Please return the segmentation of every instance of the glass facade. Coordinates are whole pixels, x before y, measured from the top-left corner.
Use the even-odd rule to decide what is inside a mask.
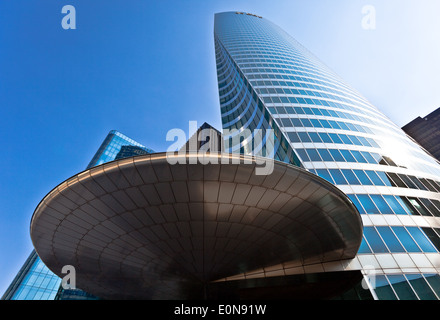
[[[53,300],[96,299],[96,298],[80,290],[64,290],[60,285],[62,280],[46,267],[34,250],[33,250],[23,266],[3,296],[1,300]],[[137,142],[117,131],[111,130],[87,167],[87,169],[108,162],[115,160],[154,152],[153,150],[149,149]]]
[[[261,17],[241,12],[216,13],[214,32],[219,93],[223,129],[241,131],[247,129],[274,129],[276,138],[275,159],[298,165],[334,184],[349,196],[362,215],[364,227],[364,240],[356,258],[347,265],[341,266],[341,270],[360,270],[369,277],[374,297],[378,299],[440,299],[439,277],[440,261],[440,164],[411,139],[396,125],[359,93],[348,85],[336,74],[293,38],[273,23]],[[250,139],[234,144],[228,151],[249,153]],[[370,277],[372,268],[375,276]]]

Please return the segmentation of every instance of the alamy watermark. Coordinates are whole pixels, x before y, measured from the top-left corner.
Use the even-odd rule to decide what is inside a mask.
[[[376,28],[376,10],[375,6],[371,5],[364,5],[362,9],[362,13],[363,17],[361,23],[362,28],[365,30],[375,30]]]
[[[70,265],[64,265],[61,271],[62,274],[66,274],[62,279],[61,284],[62,288],[66,290],[71,289],[76,289],[76,270],[74,266]]]
[[[223,129],[223,135],[216,134],[215,130],[210,129],[194,130],[197,126],[197,121],[189,121],[189,131],[196,131],[195,135],[188,139],[184,130],[176,128],[169,130],[166,136],[166,141],[173,141],[167,150],[167,160],[170,165],[181,164],[195,164],[200,163],[204,165],[209,164],[252,164],[254,160],[256,164],[255,171],[255,175],[269,175],[273,172],[274,166],[274,157],[275,135],[272,129],[263,130],[261,129],[256,129],[252,131],[248,129],[236,130]],[[240,157],[236,155],[239,153],[255,157],[253,161],[250,157]],[[185,157],[189,153],[191,157]]]
[[[76,10],[74,6],[72,5],[64,5],[60,13],[65,14],[62,19],[61,24],[62,28],[65,30],[72,29],[76,29]]]

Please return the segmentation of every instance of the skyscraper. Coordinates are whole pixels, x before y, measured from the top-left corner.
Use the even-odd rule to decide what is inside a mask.
[[[64,299],[71,299],[90,298],[91,296],[79,290],[68,290],[66,293],[60,286],[62,280],[45,266],[34,249],[2,297],[2,300],[43,300]],[[111,130],[108,134],[87,167],[90,168],[106,162],[142,154],[152,153],[153,151],[145,147],[141,144],[115,130]]]
[[[216,13],[214,32],[221,113],[224,130],[238,130],[233,135],[245,129],[270,128],[275,131],[277,139],[277,159],[296,164],[329,181],[348,195],[361,214],[364,227],[363,242],[354,260],[334,264],[330,269],[318,264],[298,268],[298,273],[361,270],[364,275],[370,275],[369,285],[372,295],[378,299],[440,299],[440,167],[437,161],[406,136],[404,132],[361,95],[282,29],[261,16],[242,12]],[[229,151],[245,153],[249,150],[251,138],[231,147]],[[280,265],[278,270],[282,271],[284,267]]]
[[[440,107],[432,112],[428,115],[422,118],[418,117],[401,128],[405,131],[405,132],[415,140],[419,144],[429,152],[438,160],[440,161]]]

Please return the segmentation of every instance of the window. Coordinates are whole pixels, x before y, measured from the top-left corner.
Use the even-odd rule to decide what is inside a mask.
[[[358,198],[366,212],[366,213],[371,214],[378,214],[380,213],[369,196],[367,195],[357,195]]]
[[[419,247],[418,247],[416,243],[405,228],[403,227],[391,227],[394,232],[395,233],[402,244],[408,252],[419,252],[421,251]]]
[[[400,243],[399,241],[390,228],[391,227],[377,227],[377,230],[381,236],[387,246],[391,252],[405,252],[404,248],[403,247]]]
[[[371,248],[374,253],[384,253],[389,252],[381,238],[374,227],[365,227],[364,229],[364,233],[365,237]]]
[[[302,142],[304,143],[311,142],[311,140],[307,133],[305,132],[298,132],[298,135],[301,141]]]
[[[329,171],[332,177],[335,182],[335,184],[340,185],[346,185],[347,183],[347,182],[342,174],[340,170],[336,169],[330,169]]]
[[[371,198],[378,208],[382,214],[392,214],[394,213],[388,205],[387,203],[381,195],[371,195]]]
[[[345,160],[339,150],[335,149],[329,149],[329,151],[333,158],[336,162],[345,162]]]
[[[399,202],[394,196],[390,195],[383,195],[384,198],[387,203],[391,208],[394,213],[397,214],[403,215],[407,215],[407,213],[400,203]]]
[[[407,229],[411,235],[415,240],[423,252],[438,252],[423,232],[417,227],[407,227]]]
[[[372,185],[372,183],[366,174],[363,170],[353,170],[357,177],[363,186],[364,185]]]
[[[322,160],[318,153],[316,149],[306,149],[307,152],[309,157],[311,160],[312,161],[322,161]]]
[[[357,178],[356,177],[352,170],[344,169],[341,170],[349,184],[354,185],[359,185],[361,184]]]
[[[354,158],[350,152],[351,151],[345,150],[340,150],[341,153],[348,163],[349,162],[356,162],[355,158]]]
[[[318,151],[323,161],[333,161],[333,159],[330,154],[328,150],[326,149],[318,149]]]
[[[319,133],[318,133],[320,137],[324,143],[333,143],[333,142],[330,137],[327,133],[323,133],[321,132]]]
[[[317,169],[316,171],[317,175],[333,184],[334,184],[334,182],[331,176],[328,171],[329,170],[323,169]]]

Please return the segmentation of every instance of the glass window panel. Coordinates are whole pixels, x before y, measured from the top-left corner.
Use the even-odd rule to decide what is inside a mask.
[[[305,113],[301,107],[294,107],[295,112],[298,114],[305,114]]]
[[[368,195],[362,195],[358,194],[357,197],[361,203],[367,214],[379,214],[379,212],[378,210],[371,199]]]
[[[341,139],[340,140],[339,135],[333,133],[329,133],[329,134],[331,138],[335,144],[341,144],[343,143]]]
[[[429,201],[431,200],[425,199],[419,199],[420,201],[424,206],[427,209],[431,212],[431,214],[437,217],[440,217],[440,211]]]
[[[389,284],[385,276],[381,275],[377,275],[375,279],[375,282],[376,288],[374,289],[379,300],[397,300],[397,298],[393,290]]]
[[[387,186],[392,186],[392,184],[389,179],[387,175],[386,176],[385,172],[379,171],[375,173],[377,173],[377,174],[385,184]]]
[[[411,180],[417,187],[418,188],[421,190],[423,190],[428,191],[428,190],[422,183],[419,179],[413,176],[408,176],[409,180],[410,178]]]
[[[329,171],[332,177],[335,182],[335,184],[340,185],[346,185],[347,183],[347,182],[342,174],[340,170],[336,169],[330,169]]]
[[[363,146],[363,142],[362,144],[361,142],[358,138],[358,137],[350,135],[349,137],[352,142],[356,145],[361,146]]]
[[[331,127],[327,120],[320,120],[321,123],[324,128],[328,128],[331,129]]]
[[[361,151],[362,156],[366,159],[368,163],[372,164],[376,164],[377,163],[373,156],[368,152]]]
[[[423,232],[417,227],[407,227],[407,229],[415,240],[423,252],[438,252]]]
[[[340,139],[342,140],[344,144],[351,145],[353,145],[353,142],[349,139],[347,135],[343,134],[339,134]]]
[[[395,214],[381,195],[370,195],[370,196],[382,214]]]
[[[314,119],[310,119],[311,122],[313,127],[318,128],[322,128],[322,124],[318,121],[320,120]]]
[[[296,118],[292,118],[290,119],[294,127],[303,127],[302,122],[298,119]]]
[[[340,150],[341,154],[343,155],[347,162],[356,162],[355,158],[354,158],[350,152],[351,151],[345,150]]]
[[[361,184],[359,180],[356,177],[352,170],[344,169],[341,170],[349,184],[354,185],[359,185]]]
[[[282,118],[281,120],[280,118],[282,126],[285,127],[292,127],[292,123],[291,123],[290,119],[286,118]]]
[[[294,143],[296,143],[301,142],[297,133],[295,132],[288,132],[287,134],[289,138],[290,141]]]
[[[421,300],[437,300],[437,298],[432,290],[421,274],[408,274],[406,276],[410,284],[418,296]]]
[[[365,159],[359,151],[351,150],[351,152],[352,154],[359,163],[367,163],[366,159]]]
[[[309,132],[309,135],[312,141],[312,142],[317,143],[322,143],[322,141],[319,135],[315,132]]]
[[[311,140],[307,133],[305,132],[298,132],[298,135],[301,141],[301,142],[306,143],[311,142]]]
[[[365,237],[371,248],[374,253],[386,253],[389,251],[388,250],[377,232],[374,227],[364,227],[364,233]]]
[[[394,226],[392,229],[402,244],[408,252],[419,252],[421,251],[406,229],[404,227]]]
[[[401,204],[394,196],[390,195],[383,195],[383,196],[385,200],[391,208],[392,210],[395,214],[404,215],[408,214],[408,212],[403,208]]]
[[[353,170],[353,172],[354,172],[361,183],[363,185],[373,185],[373,184],[370,180],[366,174],[363,170]]]
[[[397,187],[407,188],[406,184],[394,173],[386,172],[386,175],[391,179],[389,180],[393,183],[394,182],[393,186],[399,186]]]
[[[317,169],[316,171],[317,175],[333,184],[334,184],[334,182],[328,171],[329,170],[323,169]]]
[[[372,253],[368,245],[365,240],[365,237],[363,237],[362,240],[360,247],[358,251],[358,254],[365,254]]]
[[[318,151],[323,161],[332,161],[332,162],[334,161],[329,152],[327,149],[318,149]]]
[[[322,160],[318,153],[316,149],[306,149],[307,152],[311,161],[322,161]]]
[[[329,151],[333,158],[336,162],[345,162],[345,160],[341,153],[340,154],[339,150],[335,149],[329,149]]]
[[[431,214],[423,205],[417,198],[408,197],[408,200],[411,204],[421,215],[426,216],[432,216]]]
[[[347,194],[347,195],[356,207],[360,213],[360,214],[364,214],[366,213],[362,206],[358,200],[356,196],[357,195],[351,194]]]
[[[437,295],[438,296],[440,297],[440,276],[437,274],[424,274],[425,278],[430,285],[431,287]]]
[[[371,181],[372,181],[373,185],[379,186],[383,186],[385,185],[384,183],[379,177],[376,172],[372,171],[365,171],[365,173]]]
[[[417,297],[411,288],[403,275],[391,275],[387,276],[395,291],[400,300],[417,300]]]
[[[410,180],[408,176],[402,174],[398,174],[398,175],[405,183],[409,188],[414,189],[418,189],[417,187],[411,179]]]
[[[389,227],[377,227],[377,230],[381,236],[387,246],[391,252],[405,252],[405,250],[398,240],[397,238]]]
[[[436,232],[433,229],[425,227],[423,228],[422,226],[422,229],[425,234],[429,239],[433,245],[437,248],[438,251],[440,251],[440,239]]]
[[[310,160],[307,154],[304,149],[296,149],[297,152],[299,156],[302,160],[302,161],[306,161],[306,162],[310,161]]]
[[[319,133],[318,133],[320,137],[324,143],[333,143],[333,142],[330,137],[327,133],[323,133],[321,132]]]
[[[301,121],[304,127],[313,127],[313,126],[309,119],[301,119]]]
[[[437,192],[437,191],[426,179],[420,178],[420,180],[427,189],[432,192]]]

